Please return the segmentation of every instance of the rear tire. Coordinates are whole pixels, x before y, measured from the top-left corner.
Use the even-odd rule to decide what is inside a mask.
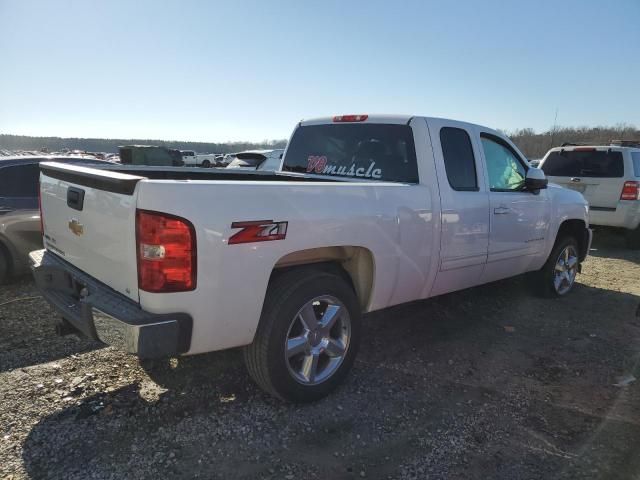
[[[202,165],[203,168],[210,168],[211,166],[211,164],[209,160],[204,160],[201,165]]]
[[[579,268],[579,250],[577,240],[571,236],[566,235],[557,239],[555,244],[546,262],[542,268],[530,275],[530,279],[535,289],[540,296],[547,298],[555,298],[565,296],[570,293],[573,288]]]
[[[5,251],[0,244],[0,285],[5,283],[8,279],[9,273],[9,261]]]
[[[635,230],[631,230],[627,232],[626,237],[626,243],[628,248],[635,250],[640,250],[640,225]]]
[[[283,273],[272,281],[268,289],[259,325],[253,343],[244,348],[245,362],[250,375],[257,384],[268,393],[286,401],[302,403],[315,401],[329,394],[345,379],[355,361],[360,339],[360,307],[352,287],[340,275],[308,268],[300,268]]]

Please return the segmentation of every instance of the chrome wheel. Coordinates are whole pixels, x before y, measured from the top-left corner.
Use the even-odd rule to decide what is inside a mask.
[[[289,327],[284,347],[286,364],[290,373],[297,382],[306,385],[315,385],[323,382],[330,378],[338,369],[342,363],[347,353],[351,336],[351,322],[348,310],[342,302],[335,297],[328,295],[315,298],[306,303],[293,318]]]
[[[554,274],[554,288],[558,295],[564,295],[571,289],[575,281],[578,269],[578,255],[576,249],[573,245],[567,245],[560,253],[555,265]]]

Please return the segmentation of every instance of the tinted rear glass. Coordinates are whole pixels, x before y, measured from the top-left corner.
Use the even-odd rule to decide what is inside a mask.
[[[27,197],[34,198],[38,196],[39,174],[39,163],[28,164],[11,166],[0,168],[0,197]]]
[[[624,166],[622,154],[619,152],[613,152],[593,150],[591,151],[557,151],[551,152],[544,162],[542,168],[546,175],[551,176],[577,177],[615,178],[624,176]]]
[[[397,182],[418,183],[416,156],[412,130],[408,125],[384,124],[324,124],[298,127],[291,140],[284,161],[283,170],[287,171],[318,174],[332,176],[360,178]]]
[[[471,141],[466,131],[459,128],[445,127],[440,130],[440,137],[447,176],[450,184],[454,190],[465,191],[473,191],[478,190],[475,162]]]

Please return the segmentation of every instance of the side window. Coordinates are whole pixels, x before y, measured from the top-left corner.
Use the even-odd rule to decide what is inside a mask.
[[[463,129],[450,127],[443,127],[440,131],[440,139],[443,155],[447,177],[450,185],[454,190],[461,191],[478,191],[476,168],[471,140],[467,132]]]
[[[32,163],[5,167],[1,169],[0,180],[0,197],[6,197],[34,198],[38,196],[39,172],[39,163]]]
[[[640,152],[633,152],[631,153],[635,177],[640,177]]]
[[[482,134],[481,139],[486,160],[490,186],[491,191],[518,191],[523,189],[526,174],[526,170],[524,166],[513,151],[504,143],[493,137]]]

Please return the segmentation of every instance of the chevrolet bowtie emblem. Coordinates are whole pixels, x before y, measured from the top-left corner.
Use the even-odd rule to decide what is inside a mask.
[[[68,223],[68,227],[76,236],[80,236],[83,235],[84,231],[84,226],[76,219],[71,219]]]

